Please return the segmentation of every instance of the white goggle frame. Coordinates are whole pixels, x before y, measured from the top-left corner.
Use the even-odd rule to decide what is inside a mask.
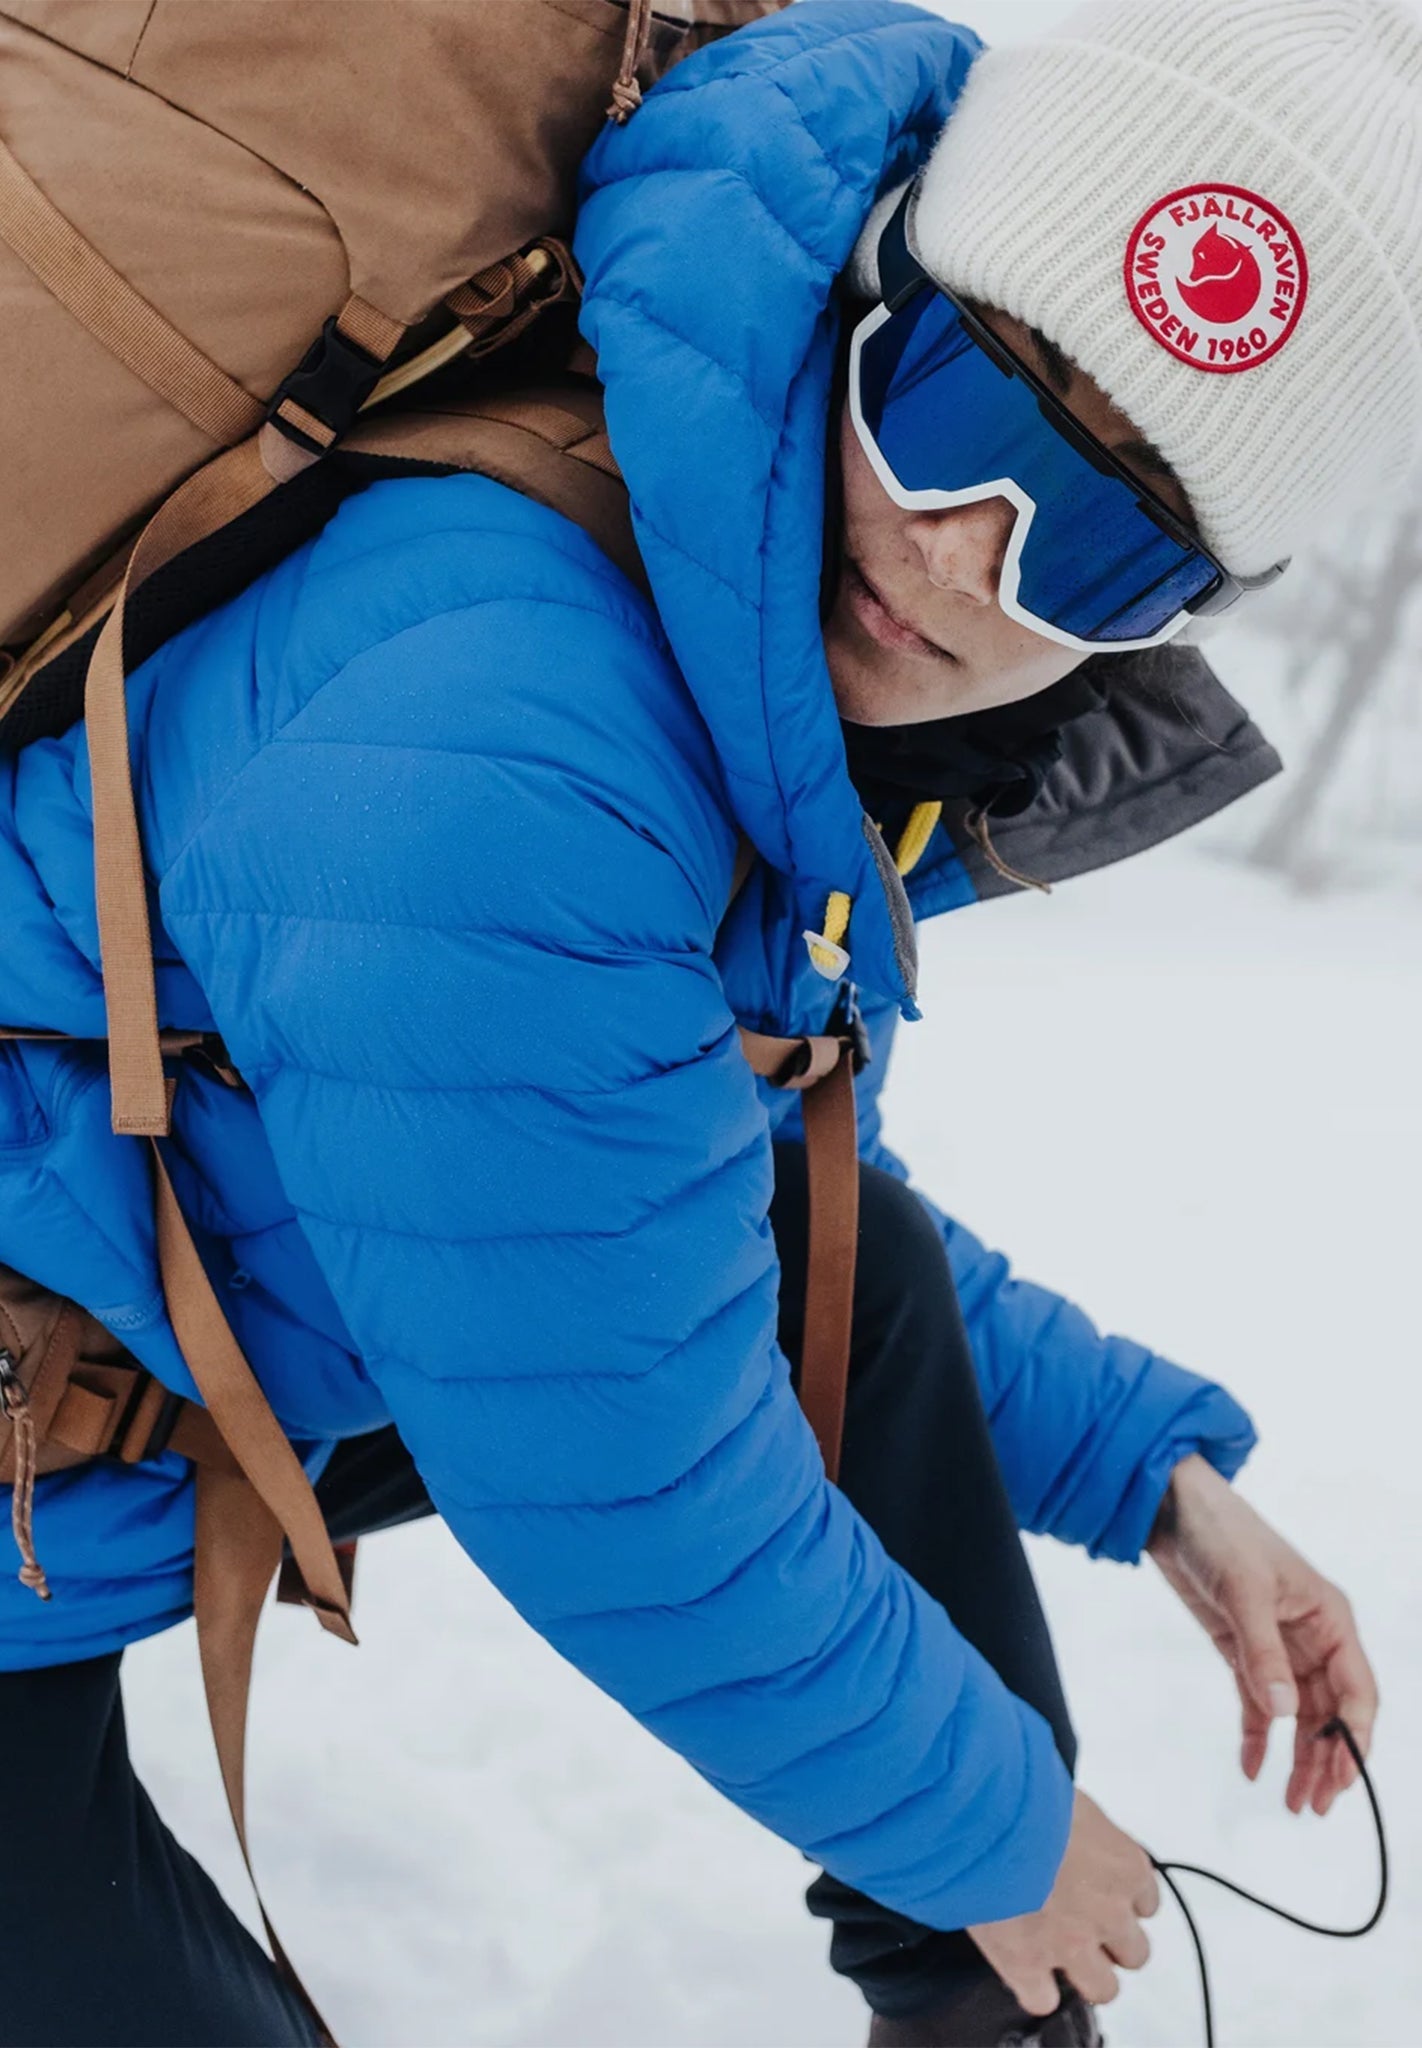
[[[893,502],[907,510],[940,510],[1002,498],[1015,507],[1017,512],[1001,568],[997,600],[1004,613],[1033,632],[1067,648],[1084,653],[1137,651],[1161,646],[1176,636],[1194,616],[1184,608],[1160,630],[1146,639],[1091,641],[1071,634],[1034,614],[1019,601],[1021,557],[1037,504],[1030,494],[1014,479],[1002,477],[954,491],[935,489],[907,490],[893,474],[862,414],[859,402],[859,363],[864,343],[893,315],[890,307],[882,303],[857,324],[852,336],[849,372],[849,402],[857,439],[881,486]]]

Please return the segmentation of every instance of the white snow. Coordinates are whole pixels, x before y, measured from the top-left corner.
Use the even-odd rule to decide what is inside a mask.
[[[1375,1761],[1399,1869],[1390,1919],[1364,1944],[1314,1941],[1195,1885],[1218,1985],[1221,2048],[1342,2048],[1413,2037],[1422,1991],[1417,1925],[1422,1653],[1419,1649],[1418,1288],[1422,902],[1406,893],[1301,901],[1206,850],[1174,848],[1055,894],[945,918],[925,933],[925,1023],[903,1034],[890,1093],[892,1136],[928,1187],[1036,1277],[1072,1293],[1102,1319],[1224,1379],[1256,1413],[1265,1441],[1246,1482],[1252,1498],[1353,1595],[1387,1696]],[[259,1654],[250,1763],[256,1852],[276,1921],[348,2048],[852,2048],[866,2031],[857,1997],[826,1971],[822,1930],[803,1913],[801,1859],[721,1801],[531,1635],[436,1526],[373,1539],[362,1548],[358,1654],[334,1644],[292,1609],[270,1615]],[[1082,1736],[1082,1783],[1159,1853],[1211,1864],[1315,1916],[1359,1919],[1372,1899],[1373,1847],[1360,1794],[1323,1822],[1282,1811],[1283,1767],[1252,1789],[1237,1774],[1233,1691],[1211,1648],[1157,1578],[1034,1546]],[[212,1763],[188,1628],[131,1653],[126,1674],[135,1756],[161,1810],[246,1912],[247,1900]],[[1187,1937],[1168,1904],[1156,1925],[1157,1958],[1108,2016],[1112,2048],[1190,2048],[1202,2038]]]

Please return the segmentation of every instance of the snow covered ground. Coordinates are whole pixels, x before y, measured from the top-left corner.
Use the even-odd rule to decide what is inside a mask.
[[[1300,901],[1205,850],[1169,849],[1055,895],[942,919],[926,933],[926,1022],[903,1036],[891,1091],[891,1136],[927,1186],[1037,1277],[1074,1294],[1102,1318],[1224,1378],[1254,1410],[1266,1440],[1247,1482],[1254,1499],[1354,1595],[1386,1694],[1375,1764],[1397,1858],[1396,1900],[1382,1932],[1361,1945],[1317,1942],[1196,1886],[1217,1980],[1221,2048],[1343,2048],[1414,2037],[1421,1998],[1422,1835],[1422,1714],[1419,1280],[1422,996],[1422,899],[1406,893]],[[848,2048],[865,2034],[859,2003],[823,1966],[823,1933],[802,1912],[800,1859],[722,1803],[528,1632],[436,1527],[372,1541],[362,1555],[358,1655],[342,1651],[290,1609],[270,1616],[259,1655],[251,1761],[255,1841],[273,1913],[347,2048]],[[1373,1846],[1359,1795],[1324,1822],[1283,1813],[1283,1763],[1256,1789],[1237,1776],[1232,1688],[1210,1649],[1155,1577],[1036,1548],[1083,1741],[1082,1780],[1117,1818],[1163,1854],[1212,1864],[1314,1916],[1358,1919],[1372,1899]],[[161,1809],[246,1910],[185,1630],[133,1653],[127,1676],[135,1753]],[[1110,2014],[1112,2048],[1192,2048],[1202,2037],[1186,1935],[1169,1906],[1157,1924],[1157,1959]]]

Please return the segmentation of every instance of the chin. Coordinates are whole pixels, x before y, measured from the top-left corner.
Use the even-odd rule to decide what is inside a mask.
[[[961,678],[937,682],[931,696],[924,691],[905,686],[902,678],[876,677],[861,670],[837,679],[831,666],[836,702],[841,718],[858,725],[884,727],[927,723],[972,707],[962,702],[966,687]]]

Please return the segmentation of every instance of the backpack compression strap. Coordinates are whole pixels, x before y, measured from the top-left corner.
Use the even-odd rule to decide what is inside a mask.
[[[56,300],[103,346],[217,446],[232,446],[261,427],[265,407],[175,328],[105,260],[41,191],[5,144],[0,141],[0,236]]]
[[[741,1030],[741,1047],[753,1072],[776,1087],[802,1091],[809,1192],[809,1246],[804,1327],[799,1378],[799,1400],[819,1444],[828,1476],[837,1480],[842,1444],[848,1375],[857,1244],[859,1183],[854,1076],[855,1045],[852,1037],[822,1036],[787,1039]]]
[[[799,1383],[799,1402],[816,1437],[829,1479],[837,1480],[842,1447],[852,1331],[853,1295],[857,1256],[859,1181],[857,1120],[853,1082],[861,1047],[852,1033],[786,1038],[740,1029],[741,1049],[753,1073],[773,1086],[801,1091],[809,1192],[809,1243]],[[752,843],[742,835],[737,846],[728,910],[736,901],[756,861]]]

